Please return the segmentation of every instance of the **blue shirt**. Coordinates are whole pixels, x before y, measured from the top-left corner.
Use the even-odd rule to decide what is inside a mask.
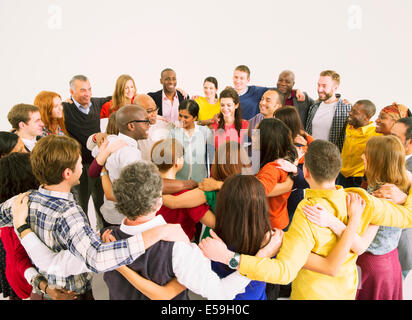
[[[88,108],[86,108],[79,103],[72,97],[71,98],[72,100],[76,106],[82,113],[87,114],[89,113],[90,109],[90,108],[92,105],[91,100],[89,103],[87,107]]]
[[[259,103],[263,95],[269,88],[265,87],[249,86],[247,92],[239,96],[240,105],[242,113],[242,119],[249,120],[256,115],[260,113],[259,107]]]

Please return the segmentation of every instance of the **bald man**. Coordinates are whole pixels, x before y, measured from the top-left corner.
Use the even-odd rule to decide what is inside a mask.
[[[297,110],[300,116],[302,123],[303,127],[305,127],[308,111],[311,105],[313,105],[315,101],[309,97],[306,92],[302,92],[305,99],[301,101],[303,99],[298,99],[297,94],[297,90],[294,90],[293,88],[295,84],[295,75],[292,71],[288,70],[283,70],[280,74],[278,78],[277,85],[277,89],[283,94],[285,98],[283,104],[285,106],[294,106]]]
[[[249,120],[249,131],[256,129],[256,126],[264,119],[273,118],[274,112],[282,106],[283,99],[283,95],[274,89],[268,89],[263,95],[260,101],[259,106],[260,113],[255,116]]]
[[[121,107],[116,113],[116,123],[119,129],[119,134],[116,136],[112,135],[108,135],[109,145],[119,140],[125,141],[128,145],[113,153],[108,157],[105,165],[111,182],[118,178],[119,178],[121,170],[128,165],[142,160],[142,154],[138,147],[138,141],[142,139],[147,139],[149,131],[150,123],[149,117],[145,109],[139,105],[133,104]],[[101,212],[105,220],[112,225],[120,225],[124,217],[116,209],[113,201],[109,200],[105,197],[104,202],[101,208]]]

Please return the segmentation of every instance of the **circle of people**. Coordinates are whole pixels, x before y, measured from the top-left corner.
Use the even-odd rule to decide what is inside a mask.
[[[78,74],[70,80],[70,97],[64,101],[58,93],[43,90],[36,96],[33,104],[18,104],[12,107],[7,116],[12,128],[9,132],[0,132],[0,259],[0,289],[6,299],[93,299],[92,282],[93,273],[103,273],[112,300],[189,299],[188,290],[208,299],[262,300],[283,297],[294,299],[402,300],[403,282],[412,266],[412,199],[410,194],[412,163],[412,120],[408,107],[396,103],[382,108],[375,123],[370,120],[377,113],[373,101],[365,99],[352,104],[338,93],[341,76],[333,70],[321,71],[317,85],[318,99],[312,99],[306,92],[294,88],[295,74],[288,70],[281,72],[275,88],[250,85],[250,69],[242,64],[234,69],[233,83],[218,94],[218,80],[208,76],[203,83],[204,96],[190,96],[177,86],[176,71],[167,67],[160,75],[161,90],[139,95],[133,78],[124,74],[117,79],[113,95],[101,98],[93,97],[89,78]],[[95,207],[96,225],[91,227],[88,213],[90,196]]]

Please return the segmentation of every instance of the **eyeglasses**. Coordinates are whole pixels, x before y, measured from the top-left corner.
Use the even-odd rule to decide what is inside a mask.
[[[150,125],[150,120],[148,119],[144,119],[146,120],[133,120],[128,122],[127,124],[136,122],[137,123],[147,123],[145,124]]]
[[[157,109],[146,110],[146,111],[148,114],[157,112],[159,108],[155,108]]]

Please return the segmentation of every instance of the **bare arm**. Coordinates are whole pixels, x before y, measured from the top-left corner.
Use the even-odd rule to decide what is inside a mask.
[[[116,198],[114,196],[112,188],[112,183],[108,174],[105,174],[101,176],[102,185],[103,189],[106,199],[115,202],[117,202]],[[108,172],[104,166],[101,172],[101,173]]]
[[[171,209],[184,208],[193,208],[205,203],[206,203],[206,198],[204,192],[198,188],[191,190],[184,193],[176,196],[172,195],[162,195],[163,200],[163,204],[167,207]]]
[[[166,195],[167,194],[173,194],[184,190],[191,189],[189,190],[196,188],[198,185],[196,181],[192,180],[179,180],[167,179],[163,179],[163,186],[162,193]]]
[[[200,222],[209,227],[213,229],[215,226],[216,220],[215,216],[212,211],[208,210],[200,220]]]

